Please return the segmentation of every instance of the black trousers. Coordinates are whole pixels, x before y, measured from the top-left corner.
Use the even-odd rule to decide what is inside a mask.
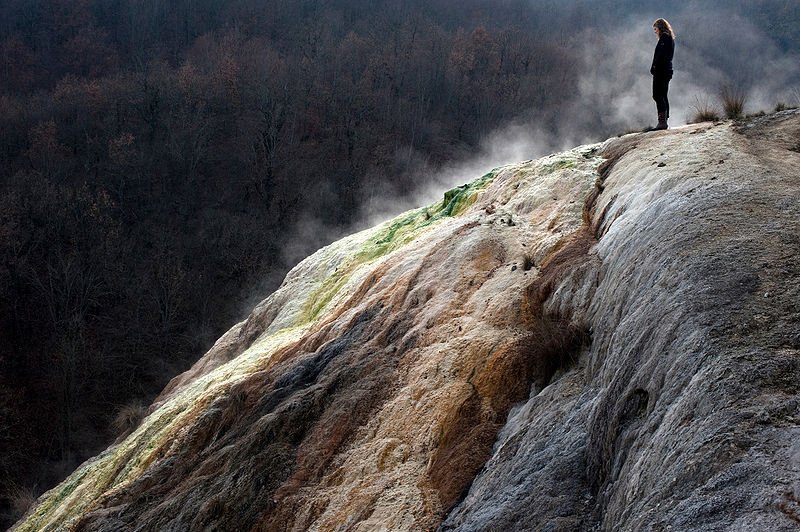
[[[664,112],[668,118],[669,116],[669,110],[668,89],[671,76],[657,74],[653,76],[653,98],[656,103],[658,113]]]

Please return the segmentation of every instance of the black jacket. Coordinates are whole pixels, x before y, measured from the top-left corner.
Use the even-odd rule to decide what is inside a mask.
[[[672,37],[666,33],[662,33],[656,46],[652,64],[650,71],[652,75],[657,75],[661,76],[665,75],[671,77],[673,73],[673,68],[672,61],[674,53],[674,41]]]

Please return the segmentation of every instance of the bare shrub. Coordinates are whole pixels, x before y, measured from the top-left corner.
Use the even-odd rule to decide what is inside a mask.
[[[537,351],[543,362],[543,371],[541,381],[536,383],[541,389],[550,384],[557,375],[568,370],[576,364],[582,351],[591,344],[591,335],[589,326],[585,323],[576,323],[557,315],[544,315],[532,330],[534,340],[537,346]]]
[[[534,259],[529,255],[525,254],[523,258],[523,270],[526,271],[530,271],[535,265]]]
[[[720,97],[722,101],[723,110],[727,118],[732,119],[740,118],[743,114],[746,100],[746,94],[741,88],[730,85],[723,85],[720,90]]]
[[[711,121],[719,121],[721,118],[719,111],[715,105],[713,105],[707,96],[699,97],[701,96],[695,96],[695,103],[692,107],[694,113],[690,122],[695,123]]]
[[[28,511],[35,503],[37,499],[36,490],[34,489],[17,486],[12,486],[7,494],[15,518],[20,518],[25,515]]]
[[[145,406],[140,401],[136,401],[122,407],[117,413],[112,423],[112,427],[115,433],[120,439],[128,435],[136,429],[144,418],[147,410]]]

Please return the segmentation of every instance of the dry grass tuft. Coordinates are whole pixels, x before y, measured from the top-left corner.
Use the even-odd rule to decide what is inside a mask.
[[[535,265],[534,259],[530,256],[531,255],[525,254],[523,260],[523,270],[526,271],[530,271]]]
[[[704,96],[703,97],[695,96],[695,103],[692,107],[694,113],[691,119],[691,123],[710,122],[715,122],[720,120],[721,116],[718,109],[710,101],[708,97]]]
[[[24,516],[28,511],[36,503],[37,497],[35,488],[33,489],[14,486],[9,491],[7,495],[10,502],[14,517],[18,519]]]
[[[730,85],[723,85],[720,90],[720,97],[722,101],[723,110],[727,118],[732,119],[737,119],[743,116],[746,99],[746,95],[743,89]]]
[[[136,401],[122,407],[117,413],[112,423],[113,432],[118,435],[118,439],[124,438],[135,430],[139,425],[146,415],[147,409],[141,402]]]
[[[543,362],[543,373],[540,377],[541,381],[536,383],[540,389],[550,384],[556,376],[570,369],[577,364],[580,353],[591,345],[591,334],[589,326],[585,323],[576,323],[559,316],[543,316],[533,331],[535,340],[538,346],[537,350]]]

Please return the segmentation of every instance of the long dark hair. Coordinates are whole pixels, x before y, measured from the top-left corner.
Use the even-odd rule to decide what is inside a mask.
[[[674,40],[676,37],[675,33],[670,24],[666,19],[660,18],[653,23],[653,27],[657,28],[661,34],[666,34],[670,36]]]

